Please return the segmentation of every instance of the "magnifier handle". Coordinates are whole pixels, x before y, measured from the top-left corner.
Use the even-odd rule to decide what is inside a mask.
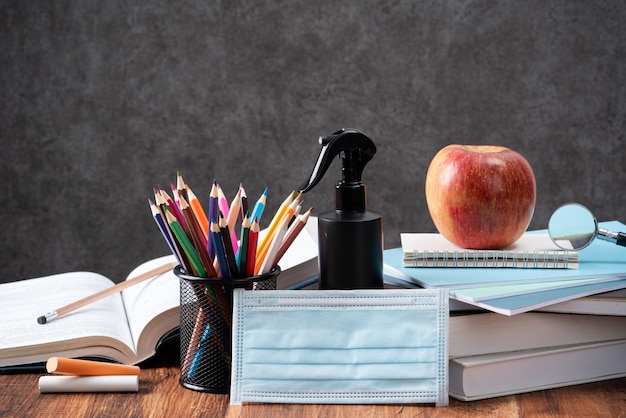
[[[614,243],[621,246],[626,246],[626,233],[620,232],[615,232],[611,231],[601,228],[598,229],[597,237],[602,240]]]

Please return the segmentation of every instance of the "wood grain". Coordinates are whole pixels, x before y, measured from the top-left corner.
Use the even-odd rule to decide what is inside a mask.
[[[39,394],[37,384],[40,374],[24,374],[0,375],[0,416],[40,417],[44,416],[153,417],[218,417],[241,418],[284,417],[366,418],[397,417],[468,417],[472,416],[491,417],[527,417],[595,416],[610,417],[626,416],[626,378],[472,402],[462,402],[451,398],[449,407],[436,407],[428,405],[317,405],[281,404],[248,404],[241,406],[229,406],[229,396],[198,392],[183,388],[178,382],[179,374],[177,350],[171,348],[166,352],[160,352],[158,357],[142,365],[139,393],[113,394]]]

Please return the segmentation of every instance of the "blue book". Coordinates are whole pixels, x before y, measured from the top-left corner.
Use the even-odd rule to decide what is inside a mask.
[[[401,248],[386,250],[384,255],[386,279],[401,285],[431,288],[445,287],[449,289],[451,298],[502,314],[511,315],[536,309],[556,303],[613,290],[626,288],[626,248],[596,239],[590,246],[580,251],[579,256],[580,263],[578,270],[550,269],[480,268],[412,268],[403,267],[403,254]],[[616,221],[600,223],[602,227],[614,231],[626,231],[626,225]]]

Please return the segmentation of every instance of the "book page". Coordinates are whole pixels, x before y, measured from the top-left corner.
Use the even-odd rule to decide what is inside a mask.
[[[164,273],[123,290],[122,297],[128,319],[129,328],[136,346],[139,361],[147,358],[153,354],[159,340],[165,335],[179,326],[179,308],[180,300],[179,279],[171,269]],[[129,274],[128,279],[165,264],[176,262],[176,258],[172,255],[168,255],[145,262],[136,268]]]
[[[0,366],[32,363],[45,361],[53,354],[52,350],[67,350],[90,345],[87,341],[77,342],[95,337],[106,337],[120,340],[126,347],[117,349],[125,351],[124,355],[132,357],[134,347],[128,326],[120,294],[112,295],[68,313],[43,325],[36,322],[38,317],[97,292],[114,285],[110,280],[99,274],[88,272],[70,272],[50,276],[8,283],[0,285]],[[100,355],[97,349],[84,351],[84,355]]]

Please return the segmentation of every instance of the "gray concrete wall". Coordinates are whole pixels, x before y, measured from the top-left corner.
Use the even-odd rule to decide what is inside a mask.
[[[551,212],[562,203],[576,201],[588,205],[600,220],[626,219],[626,146],[624,142],[626,103],[626,9],[624,1],[303,1],[67,1],[0,1],[0,92],[1,186],[0,234],[1,282],[76,270],[98,271],[119,282],[138,263],[168,252],[146,205],[154,186],[174,182],[177,169],[206,204],[212,179],[217,179],[231,199],[241,181],[253,201],[268,186],[268,211],[273,212],[281,201],[309,175],[318,152],[317,137],[347,126],[368,132],[379,151],[364,173],[371,209],[384,214],[386,246],[398,246],[400,231],[435,231],[425,204],[423,188],[427,166],[437,150],[450,143],[505,145],[523,153],[531,163],[537,179],[538,201],[531,229],[544,228]],[[305,200],[318,213],[333,207],[333,187],[339,172],[339,165]]]

